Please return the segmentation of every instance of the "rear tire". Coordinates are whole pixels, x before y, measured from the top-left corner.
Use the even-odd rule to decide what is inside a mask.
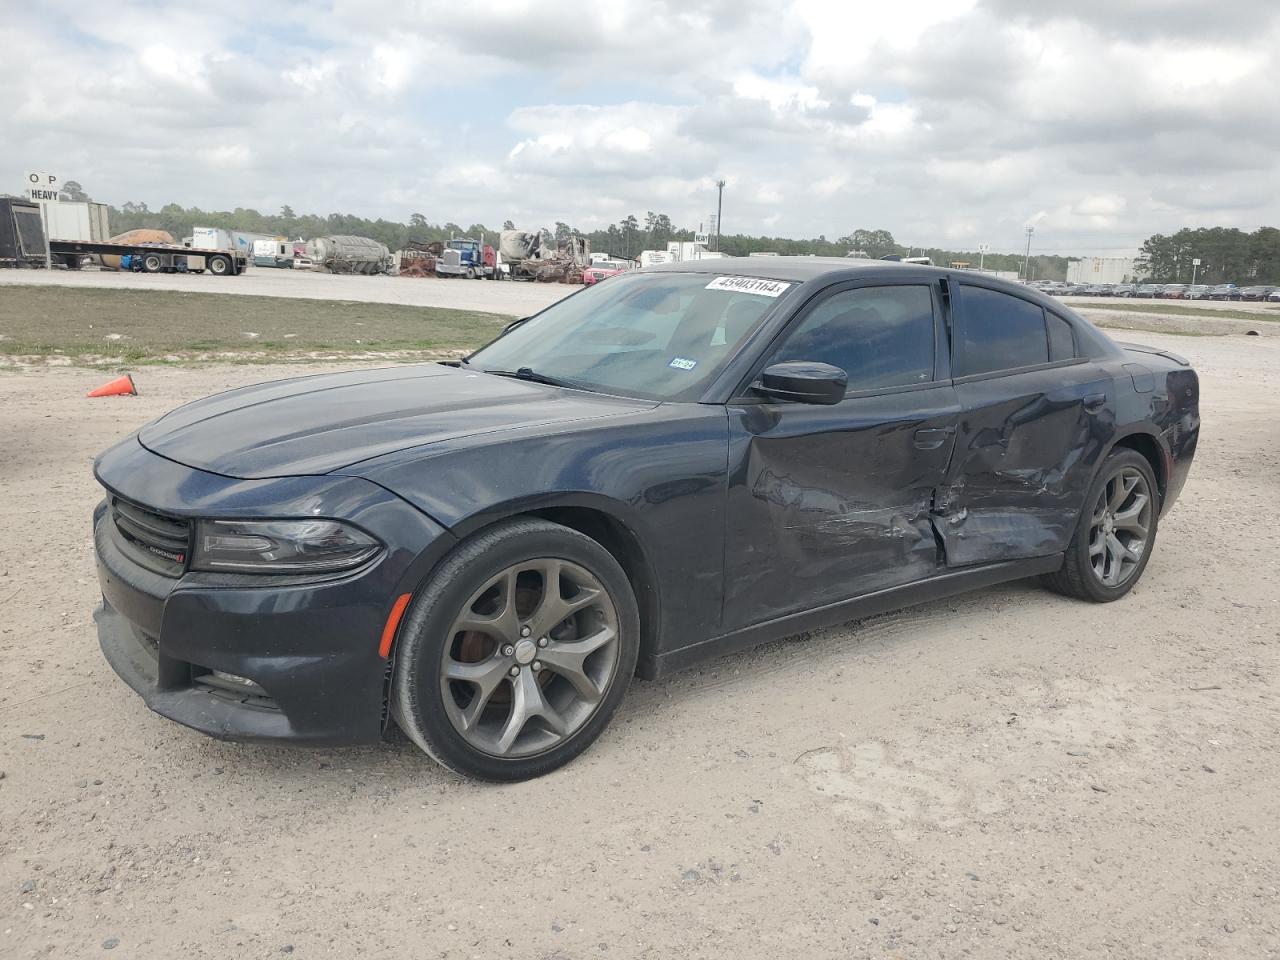
[[[142,266],[143,272],[150,273],[157,273],[161,272],[163,265],[163,259],[157,254],[147,254],[142,259]]]
[[[622,699],[635,669],[639,647],[639,613],[631,585],[620,565],[599,543],[574,530],[539,519],[527,518],[504,522],[461,544],[417,593],[397,640],[391,700],[396,723],[428,755],[457,774],[492,781],[520,781],[547,774],[577,757],[602,733]]]
[[[207,268],[210,273],[216,276],[225,276],[230,274],[231,270],[231,262],[226,256],[213,256],[208,258],[207,263]]]
[[[1155,545],[1160,508],[1160,497],[1155,477],[1149,462],[1140,454],[1125,447],[1112,451],[1103,462],[1085,499],[1075,531],[1059,570],[1042,578],[1045,585],[1060,594],[1098,603],[1112,602],[1126,595],[1141,578]]]

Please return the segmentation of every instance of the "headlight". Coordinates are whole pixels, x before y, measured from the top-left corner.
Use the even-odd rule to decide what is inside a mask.
[[[196,570],[219,572],[265,573],[317,573],[341,571],[359,566],[381,550],[381,544],[363,531],[334,520],[310,519],[273,521],[198,521],[191,567]]]

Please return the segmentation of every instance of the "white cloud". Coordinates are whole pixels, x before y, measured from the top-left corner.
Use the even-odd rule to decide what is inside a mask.
[[[338,0],[328,12],[302,3],[167,8],[163,18],[125,0],[107,7],[53,0],[42,17],[13,19],[0,69],[0,190],[17,190],[25,168],[45,168],[80,181],[98,198],[221,207],[341,211],[403,219],[416,210],[441,221],[596,226],[655,209],[693,226],[714,210],[716,178],[726,178],[725,230],[837,236],[857,227],[888,227],[906,242],[1020,248],[1025,223],[1035,221],[1038,248],[1124,245],[1181,225],[1280,222],[1280,129],[1267,96],[1280,72],[1280,7],[1270,1],[1081,0],[1052,7],[1016,0],[922,0],[906,5],[834,3],[829,0],[654,0],[567,12],[532,0],[498,0],[481,6],[409,0]]]

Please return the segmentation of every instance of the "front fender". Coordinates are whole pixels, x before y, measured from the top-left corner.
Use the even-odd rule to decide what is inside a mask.
[[[620,424],[594,424],[559,432],[550,428],[497,442],[480,438],[466,438],[358,464],[343,471],[373,481],[409,501],[460,539],[507,517],[567,508],[592,509],[615,520],[632,533],[651,563],[662,605],[659,615],[658,652],[704,639],[719,628],[723,590],[723,549],[728,437],[724,407],[694,404],[670,404]]]

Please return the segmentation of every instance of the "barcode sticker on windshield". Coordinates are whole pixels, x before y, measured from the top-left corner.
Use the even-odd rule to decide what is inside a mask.
[[[789,288],[791,284],[774,280],[743,277],[718,277],[706,285],[706,289],[746,293],[775,298],[779,296]]]

